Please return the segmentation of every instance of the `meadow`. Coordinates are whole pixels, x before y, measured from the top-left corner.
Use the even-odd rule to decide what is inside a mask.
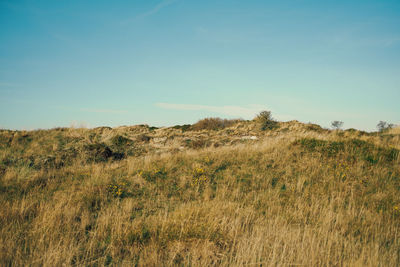
[[[328,130],[314,124],[306,124],[295,121],[278,123],[269,129],[261,128],[258,121],[222,120],[200,124],[158,128],[143,125],[118,127],[80,128],[59,128],[47,130],[23,131],[0,130],[0,266],[295,266],[400,266],[400,132],[398,128],[382,132],[369,133],[356,130]]]

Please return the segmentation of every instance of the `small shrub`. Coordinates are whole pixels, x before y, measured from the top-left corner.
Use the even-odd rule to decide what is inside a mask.
[[[183,125],[176,125],[172,127],[175,129],[179,129],[183,132],[190,130],[191,126],[190,124],[185,124]]]
[[[93,144],[89,144],[84,146],[85,153],[87,161],[88,162],[104,162],[108,160],[109,159],[120,160],[124,158],[125,157],[125,153],[121,152],[113,152],[108,146],[103,143],[95,143]]]
[[[260,125],[260,129],[263,131],[268,129],[269,131],[278,127],[278,123],[273,119],[270,111],[261,111],[257,116],[255,119]]]
[[[377,125],[377,127],[379,131],[380,132],[384,132],[389,130],[393,128],[394,126],[394,124],[388,123],[384,121],[380,121]]]
[[[127,183],[122,181],[117,183],[118,182],[111,183],[107,185],[107,192],[112,196],[116,198],[122,198],[128,196],[127,185]]]
[[[331,123],[331,126],[332,128],[337,130],[341,129],[344,123],[341,121],[336,121],[338,120],[334,121]]]
[[[152,138],[144,134],[142,134],[138,136],[136,140],[140,142],[143,142],[148,143],[151,139]]]
[[[218,130],[235,125],[236,124],[243,120],[237,119],[230,119],[212,118],[207,118],[200,120],[196,123],[192,125],[191,129],[198,131],[199,130]]]
[[[191,140],[190,144],[189,145],[191,148],[196,149],[200,149],[206,147],[206,141],[201,139],[196,139],[198,140]]]
[[[316,124],[308,123],[306,127],[307,130],[318,132],[318,133],[322,133],[324,130],[321,126]]]
[[[193,186],[200,186],[205,184],[209,180],[207,176],[206,175],[205,170],[201,168],[195,168],[193,171],[193,176],[191,184]]]
[[[164,180],[167,178],[167,172],[163,169],[156,168],[151,171],[140,171],[139,174],[142,178],[149,182],[155,182],[159,179]]]
[[[113,152],[109,147],[102,143],[97,143],[93,144],[89,144],[84,146],[86,156],[88,161],[101,162],[105,161],[112,157],[113,156]]]
[[[123,146],[128,145],[133,143],[133,141],[127,138],[120,135],[118,135],[116,136],[111,139],[111,143],[115,146],[120,147],[118,146]]]

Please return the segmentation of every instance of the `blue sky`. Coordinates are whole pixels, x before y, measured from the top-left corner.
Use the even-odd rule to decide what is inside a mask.
[[[328,128],[332,120],[344,120],[344,128],[375,130],[379,119],[400,125],[400,1],[341,0],[331,1],[255,1],[215,0],[211,1],[167,0],[125,1],[0,1],[0,127],[11,129],[33,129],[84,124],[89,127],[131,125],[144,123],[157,126],[193,123],[204,117],[242,118],[251,119],[261,110],[271,110],[275,118],[284,121],[294,119],[305,122],[313,122]]]

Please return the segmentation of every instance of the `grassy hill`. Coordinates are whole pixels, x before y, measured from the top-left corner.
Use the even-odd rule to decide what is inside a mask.
[[[32,131],[0,130],[0,265],[91,266],[117,265],[122,266],[162,266],[167,265],[204,266],[211,265],[234,266],[305,265],[400,266],[400,133],[398,129],[383,133],[368,133],[352,129],[344,131],[327,130],[313,124],[305,124],[295,121],[278,123],[273,129],[261,130],[258,122],[237,120],[201,123],[157,129],[146,125],[113,128],[103,127],[91,129],[62,128]]]

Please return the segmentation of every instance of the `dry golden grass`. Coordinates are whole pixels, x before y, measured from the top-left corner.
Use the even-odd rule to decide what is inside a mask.
[[[397,126],[397,127],[390,129],[389,129],[388,133],[391,134],[400,134],[400,126]]]
[[[0,152],[0,266],[40,266],[81,265],[96,266],[112,265],[125,266],[207,266],[211,265],[230,266],[324,266],[328,265],[363,266],[398,266],[400,261],[400,181],[399,136],[343,131],[330,131],[296,122],[280,123],[280,128],[273,131],[260,132],[254,122],[242,122],[234,127],[212,132],[193,132],[170,128],[151,130],[146,126],[87,129],[63,129],[29,132],[2,132]],[[202,140],[207,144],[201,149],[191,149],[189,140]],[[99,157],[90,153],[102,153],[107,146],[112,154]],[[257,135],[257,140],[241,139],[245,135]],[[150,137],[148,141],[138,138],[144,134]],[[124,153],[122,158],[113,157],[114,153]],[[98,146],[87,148],[89,144]]]

